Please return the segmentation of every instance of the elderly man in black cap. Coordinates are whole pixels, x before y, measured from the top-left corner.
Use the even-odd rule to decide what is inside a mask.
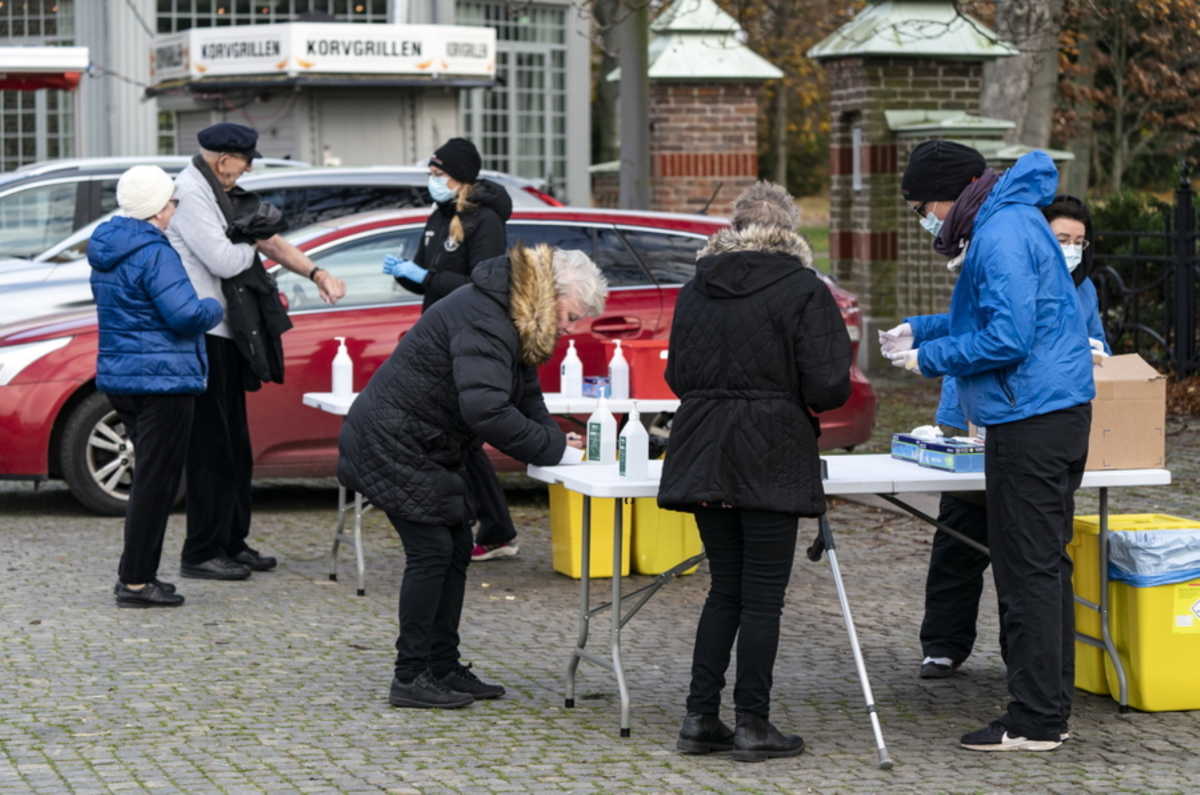
[[[243,580],[254,571],[266,571],[276,567],[276,559],[262,555],[246,543],[251,515],[250,490],[253,460],[245,404],[248,363],[235,344],[229,323],[224,321],[205,334],[209,368],[206,390],[196,401],[186,467],[188,530],[182,553],[181,576],[221,580]],[[199,297],[216,299],[223,308],[228,304],[221,284],[257,266],[259,252],[291,271],[314,281],[325,303],[334,303],[346,293],[344,284],[278,235],[252,243],[233,242],[228,234],[234,216],[228,194],[258,156],[256,131],[244,125],[222,122],[206,128],[197,135],[201,150],[176,179],[176,197],[179,203],[173,227],[167,232]]]

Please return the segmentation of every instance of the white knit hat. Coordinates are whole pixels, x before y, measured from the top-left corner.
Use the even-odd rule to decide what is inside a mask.
[[[174,184],[170,176],[160,167],[151,165],[139,165],[131,168],[122,174],[118,181],[116,194],[119,207],[123,214],[136,219],[147,219],[156,215],[163,209],[174,194]]]

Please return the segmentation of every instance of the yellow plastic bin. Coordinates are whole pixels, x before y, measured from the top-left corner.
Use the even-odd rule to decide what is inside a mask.
[[[1200,680],[1195,671],[1200,656],[1200,579],[1142,588],[1127,583],[1109,581],[1110,630],[1127,677],[1129,706],[1146,711],[1200,709]],[[1068,550],[1075,564],[1073,580],[1076,594],[1093,602],[1099,602],[1099,516],[1076,516],[1074,537]],[[1076,642],[1076,687],[1090,692],[1115,695],[1120,691],[1114,668],[1100,649]],[[1111,532],[1189,530],[1195,532],[1200,526],[1200,520],[1159,514],[1109,515],[1109,528]],[[1076,604],[1076,629],[1099,639],[1101,636],[1099,613]]]
[[[551,484],[549,488],[552,564],[555,571],[576,579],[582,578],[582,527],[583,495],[569,490],[558,484]],[[613,565],[612,543],[615,499],[592,498],[591,504],[589,577],[594,578],[611,578]],[[632,506],[625,499],[622,508],[622,550],[621,577],[630,574],[632,523]]]
[[[703,551],[698,530],[693,514],[659,509],[656,498],[638,498],[634,500],[633,569],[638,574],[659,574]],[[693,566],[682,574],[693,574],[699,566]]]

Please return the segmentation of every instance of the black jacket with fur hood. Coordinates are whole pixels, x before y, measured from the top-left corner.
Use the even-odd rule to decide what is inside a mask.
[[[545,408],[535,368],[553,353],[557,335],[556,294],[552,268],[529,251],[517,247],[510,256],[481,262],[471,274],[471,285],[442,300],[425,313],[367,384],[347,415],[340,438],[339,480],[390,514],[421,524],[456,526],[465,521],[467,509],[463,468],[467,449],[482,440],[521,462],[548,465],[561,461],[566,437]]]
[[[472,269],[482,261],[503,255],[507,249],[505,224],[512,214],[512,200],[505,188],[491,180],[481,179],[474,183],[468,208],[462,212],[463,238],[461,242],[450,240],[449,226],[457,213],[455,202],[438,203],[427,221],[413,261],[430,271],[424,282],[418,283],[402,278],[397,279],[407,290],[424,295],[423,311],[468,281]]]
[[[841,406],[849,397],[850,339],[830,289],[811,268],[811,251],[803,238],[783,228],[751,225],[742,230],[725,228],[712,237],[699,256],[696,276],[681,289],[674,314],[666,378],[682,403],[673,421],[658,500],[661,507],[687,511],[704,504],[809,516],[825,513],[817,444],[819,421],[812,414]]]

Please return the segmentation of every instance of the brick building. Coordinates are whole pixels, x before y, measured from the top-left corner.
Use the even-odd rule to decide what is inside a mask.
[[[757,128],[759,111],[759,90],[765,80],[782,78],[781,71],[741,43],[742,32],[736,21],[710,0],[678,0],[652,23],[653,38],[649,46],[651,195],[651,210],[698,212],[706,208],[713,214],[728,214],[738,193],[758,178]],[[617,162],[593,167],[593,199],[599,206],[617,206]]]

